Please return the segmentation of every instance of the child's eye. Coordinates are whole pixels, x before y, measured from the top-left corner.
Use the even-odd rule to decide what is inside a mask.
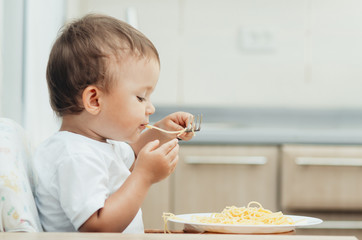
[[[141,102],[145,101],[146,99],[142,97],[137,96],[138,100]]]

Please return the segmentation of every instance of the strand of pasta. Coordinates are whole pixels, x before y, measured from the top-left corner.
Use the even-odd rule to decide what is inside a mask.
[[[177,134],[177,138],[178,137],[184,133],[185,131],[186,133],[187,128],[185,128],[181,130],[171,131],[162,129],[153,125],[145,125],[146,128],[151,129],[155,129],[165,133],[172,134]],[[193,134],[193,136],[195,136],[195,132],[193,127],[191,130],[191,131]]]
[[[171,232],[168,228],[168,227],[167,223],[170,218],[173,218],[174,220],[175,216],[175,215],[171,213],[165,213],[164,211],[162,218],[163,216],[164,224],[164,233],[171,233]]]
[[[153,125],[145,125],[146,128],[159,130],[159,131],[170,134],[177,134],[179,135],[185,132],[186,130],[186,128],[182,129],[183,130],[171,131],[165,130],[160,128]]]

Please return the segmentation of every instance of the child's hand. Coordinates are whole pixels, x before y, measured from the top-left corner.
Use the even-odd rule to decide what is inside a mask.
[[[187,125],[191,115],[192,118],[192,114],[184,112],[177,112],[169,115],[155,124],[155,126],[159,127],[163,129],[171,131],[175,131],[184,129]],[[192,132],[186,133],[186,132],[177,137],[186,141],[191,139],[194,135]],[[176,137],[176,136],[170,136],[172,137]]]
[[[178,161],[178,157],[179,147],[177,138],[167,142],[160,146],[159,147],[160,142],[157,140],[150,142],[143,147],[140,151],[138,155],[133,174],[140,174],[144,179],[151,184],[158,182],[167,177],[173,172],[175,168]]]
[[[186,141],[191,139],[194,134],[192,133],[184,133],[180,135],[174,134],[164,133],[158,130],[154,129],[150,129],[143,132],[140,138],[137,142],[130,144],[134,151],[137,157],[139,153],[144,146],[154,140],[160,140],[158,145],[162,145],[170,141],[170,140],[178,138]],[[172,114],[171,114],[154,124],[157,127],[167,130],[172,131],[183,130],[187,125],[191,115],[190,113],[182,112],[177,112]]]

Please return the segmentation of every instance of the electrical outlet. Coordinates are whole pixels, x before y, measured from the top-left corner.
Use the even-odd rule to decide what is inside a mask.
[[[274,33],[272,30],[261,28],[245,28],[245,27],[239,29],[238,38],[238,44],[241,50],[241,51],[253,53],[269,53],[274,51],[275,49],[275,38]]]

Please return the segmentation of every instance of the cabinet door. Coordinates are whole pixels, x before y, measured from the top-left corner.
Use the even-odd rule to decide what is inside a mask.
[[[362,146],[318,146],[296,145],[288,145],[282,147],[282,162],[281,197],[282,209],[291,210],[331,210],[335,211],[356,210],[362,210],[362,190],[359,184],[362,182]]]
[[[177,168],[173,177],[174,183],[172,192],[174,208],[173,206],[174,214],[202,212],[218,212],[223,210],[227,206],[235,205],[239,207],[246,206],[249,201],[258,201],[266,208],[276,211],[277,189],[277,175],[276,177],[278,151],[277,147],[269,146],[264,147],[260,146],[182,146],[180,152],[180,158]]]
[[[170,197],[169,193],[170,183],[169,179],[162,180],[163,181],[153,185],[149,191],[147,196],[142,206],[143,217],[144,225],[145,229],[164,229],[164,224],[162,216],[163,212],[170,212]]]

